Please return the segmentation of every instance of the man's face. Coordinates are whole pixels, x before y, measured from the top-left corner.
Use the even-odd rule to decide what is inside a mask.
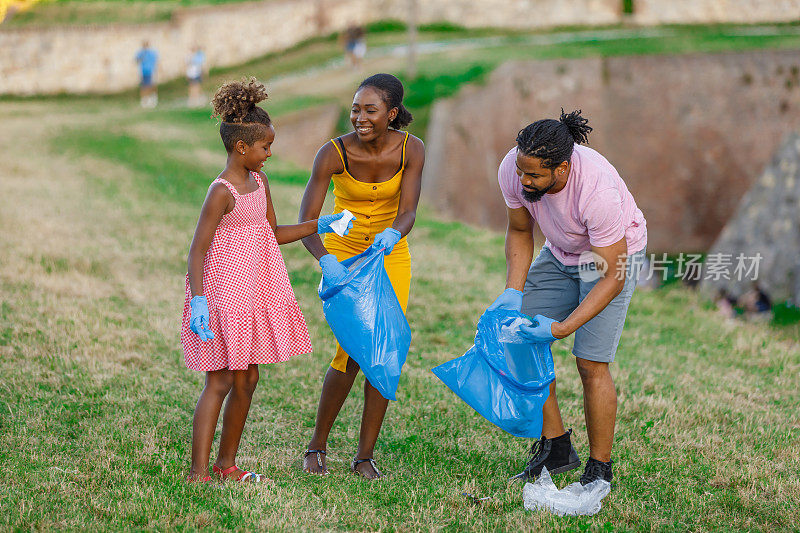
[[[543,168],[541,159],[518,152],[516,158],[516,171],[522,186],[523,197],[528,201],[533,202],[537,202],[551,189],[556,185],[556,178],[553,169],[549,169]]]

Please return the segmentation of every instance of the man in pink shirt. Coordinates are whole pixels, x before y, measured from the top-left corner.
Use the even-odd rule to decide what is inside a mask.
[[[581,483],[586,484],[597,479],[612,480],[611,455],[617,404],[616,393],[609,367],[615,356],[627,311],[644,257],[647,237],[645,219],[617,171],[602,155],[583,145],[592,129],[578,111],[566,115],[563,111],[559,120],[540,120],[519,131],[516,147],[509,151],[500,165],[497,178],[508,209],[508,225],[506,237],[507,278],[506,289],[490,307],[517,310],[534,317],[533,324],[524,331],[529,342],[551,342],[575,333],[573,351],[583,386],[585,415],[590,451]],[[520,479],[535,478],[545,466],[551,474],[576,469],[581,463],[561,419],[554,381],[543,409],[542,437],[531,448],[532,457],[523,472],[514,477]],[[537,222],[547,240],[533,264],[533,223]]]

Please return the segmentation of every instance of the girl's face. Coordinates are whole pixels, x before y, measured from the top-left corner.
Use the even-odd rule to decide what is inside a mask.
[[[361,141],[366,142],[376,139],[387,131],[391,122],[396,117],[398,112],[397,108],[388,109],[387,105],[384,101],[380,92],[372,87],[363,87],[355,93],[350,114],[350,119],[356,133]]]
[[[266,133],[264,137],[256,141],[251,145],[242,142],[244,153],[242,156],[244,160],[244,166],[250,171],[257,172],[262,168],[267,158],[271,157],[271,146],[275,138],[275,132],[274,128],[271,124],[266,128]]]

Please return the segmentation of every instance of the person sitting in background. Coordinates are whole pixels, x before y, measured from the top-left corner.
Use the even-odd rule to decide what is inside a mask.
[[[736,318],[737,313],[733,305],[736,303],[736,299],[728,295],[728,294],[724,289],[720,289],[717,294],[715,301],[718,313],[724,317],[731,319]]]
[[[154,108],[157,104],[157,90],[155,84],[155,78],[158,60],[158,53],[155,49],[151,48],[149,41],[144,41],[141,49],[136,53],[135,60],[139,64],[140,72],[140,105],[144,108]]]
[[[744,310],[746,319],[758,321],[769,320],[771,317],[771,310],[772,306],[770,298],[761,288],[758,284],[754,282],[750,290],[744,293],[738,300],[737,304]]]

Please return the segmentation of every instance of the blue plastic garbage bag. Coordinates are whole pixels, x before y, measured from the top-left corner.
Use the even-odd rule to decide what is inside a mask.
[[[519,437],[540,438],[542,426],[542,408],[549,394],[549,385],[555,378],[554,366],[549,343],[528,343],[519,338],[519,326],[533,320],[520,312],[499,309],[492,311],[486,311],[479,320],[474,345],[462,356],[441,365],[432,370],[451,390],[481,415],[508,433]]]
[[[368,250],[341,263],[349,269],[349,276],[339,285],[330,285],[322,280],[319,287],[319,295],[323,302],[324,315],[341,347],[360,367],[366,378],[386,399],[395,400],[401,370],[409,351],[411,336],[410,328],[384,267],[384,250]]]

